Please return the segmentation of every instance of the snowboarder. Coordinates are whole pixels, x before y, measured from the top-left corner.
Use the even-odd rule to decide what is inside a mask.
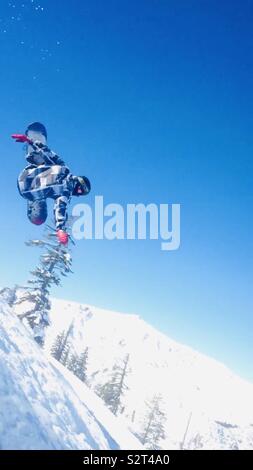
[[[41,225],[47,220],[47,199],[50,198],[54,199],[54,215],[57,238],[60,244],[67,245],[68,241],[68,234],[66,230],[66,224],[68,216],[67,209],[72,195],[77,196],[83,196],[88,194],[91,188],[89,180],[84,176],[75,176],[71,174],[69,169],[61,158],[55,153],[51,151],[47,145],[47,132],[45,126],[39,122],[35,122],[28,126],[25,135],[21,134],[16,134],[11,136],[18,142],[27,143],[27,153],[26,158],[28,165],[21,173],[18,178],[18,188],[21,196],[27,199],[27,214],[30,221],[36,225]]]

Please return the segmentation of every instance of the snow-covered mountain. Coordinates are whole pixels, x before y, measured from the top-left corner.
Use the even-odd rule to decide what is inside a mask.
[[[167,416],[166,437],[161,443],[161,447],[166,449],[179,448],[228,449],[253,449],[253,385],[243,380],[232,372],[224,365],[216,361],[172,340],[149,325],[136,315],[118,313],[72,302],[53,299],[51,314],[52,326],[47,329],[46,349],[49,353],[57,334],[73,325],[71,336],[71,350],[80,353],[87,347],[89,360],[87,373],[90,387],[94,388],[99,384],[105,383],[110,376],[114,364],[128,354],[130,372],[126,380],[128,388],[123,399],[123,411],[122,416],[134,433],[140,434],[142,424],[147,408],[145,402],[159,392],[163,398],[163,408]]]
[[[118,313],[63,300],[52,300],[51,326],[47,329],[45,351],[41,350],[16,316],[21,310],[17,306],[15,312],[10,310],[2,300],[0,308],[0,449],[142,449],[141,442],[135,438],[143,433],[143,421],[147,413],[147,402],[155,395],[160,394],[162,398],[162,409],[166,417],[165,438],[159,442],[160,447],[166,449],[253,449],[253,385],[241,379],[222,364],[172,340],[149,325],[136,315]],[[95,395],[94,388],[111,380],[113,366],[129,355],[128,372],[125,382],[126,388],[117,418],[107,409],[101,399]],[[57,334],[69,330],[70,352],[79,354],[88,349],[87,386],[65,367],[49,355]]]
[[[78,379],[56,361],[46,355],[31,337],[29,333],[19,320],[14,312],[10,310],[4,302],[0,300],[0,449],[100,449],[142,449],[141,443],[126,429],[126,425],[111,414],[105,407],[101,400]]]

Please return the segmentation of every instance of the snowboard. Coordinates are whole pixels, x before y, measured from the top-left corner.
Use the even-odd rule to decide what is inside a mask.
[[[30,124],[27,129],[26,132],[27,137],[32,140],[41,142],[43,145],[47,145],[47,133],[46,129],[44,125],[38,122],[33,122],[35,123]],[[32,145],[28,144],[27,148],[28,154],[32,153],[34,151],[34,147]]]

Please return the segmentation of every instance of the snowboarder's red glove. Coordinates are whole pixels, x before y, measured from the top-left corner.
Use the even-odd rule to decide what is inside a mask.
[[[26,135],[20,134],[13,134],[11,137],[17,141],[15,142],[26,143],[31,143],[31,141]]]

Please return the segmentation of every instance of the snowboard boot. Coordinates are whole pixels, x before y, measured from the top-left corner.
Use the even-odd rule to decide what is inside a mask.
[[[42,199],[42,200],[27,201],[27,215],[29,219],[32,223],[36,225],[40,225],[44,223],[46,221],[47,217],[47,205],[46,200]]]

